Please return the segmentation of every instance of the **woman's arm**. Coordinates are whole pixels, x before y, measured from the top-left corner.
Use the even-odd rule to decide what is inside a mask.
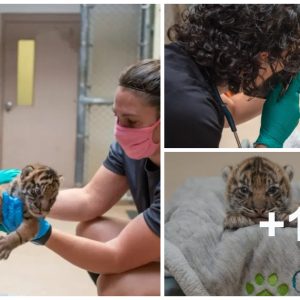
[[[82,188],[76,188],[60,191],[56,201],[50,212],[49,217],[63,220],[78,221],[84,221],[92,219],[103,214],[117,202],[128,189],[127,177],[119,175],[109,170],[102,165],[88,184]]]
[[[228,97],[227,95],[223,94],[222,93],[221,97],[224,103],[226,103],[228,108],[232,115],[235,121],[236,125],[243,123],[257,116],[262,113],[262,108],[265,102],[265,99],[257,98],[252,98],[241,93]],[[228,123],[227,122],[225,118],[224,128],[225,127],[229,127]],[[251,99],[250,101],[248,100]]]
[[[79,267],[92,272],[104,274],[105,273],[120,273],[146,264],[154,261],[158,261],[160,256],[160,238],[151,231],[145,221],[143,215],[140,215],[131,221],[127,225],[116,238],[108,242],[104,243],[63,233],[54,229],[45,246],[50,249],[71,263]]]

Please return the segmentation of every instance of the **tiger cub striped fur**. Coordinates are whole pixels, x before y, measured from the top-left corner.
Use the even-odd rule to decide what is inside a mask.
[[[47,216],[56,199],[59,189],[61,177],[51,168],[47,166],[38,164],[31,165],[28,165],[22,169],[21,174],[15,178],[6,190],[10,196],[17,197],[24,202],[23,209],[23,221],[16,231],[0,238],[0,259],[7,259],[11,251],[18,246],[32,239],[38,233],[39,227],[38,218]],[[0,194],[0,208],[2,205],[2,196],[3,188]],[[2,210],[0,210],[0,221],[2,224]]]
[[[236,229],[257,224],[263,220],[268,220],[268,212],[275,212],[276,220],[285,222],[285,226],[297,226],[295,222],[289,223],[288,218],[291,211],[292,200],[291,199],[291,188],[290,183],[293,177],[293,172],[292,167],[288,166],[282,167],[266,158],[260,157],[253,157],[245,160],[234,167],[230,166],[224,169],[223,173],[223,177],[227,184],[225,197],[227,204],[227,210],[224,222],[224,229]]]

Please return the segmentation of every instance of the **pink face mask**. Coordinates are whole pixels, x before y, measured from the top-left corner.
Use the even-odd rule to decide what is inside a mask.
[[[160,119],[149,127],[139,128],[132,128],[124,127],[118,124],[118,121],[116,121],[114,133],[116,139],[123,149],[128,156],[133,159],[139,159],[149,157],[155,153],[155,151],[159,148],[160,144],[155,144],[152,139],[153,132],[157,125],[160,124]]]

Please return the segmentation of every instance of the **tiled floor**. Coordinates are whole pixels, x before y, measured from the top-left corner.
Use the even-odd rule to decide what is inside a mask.
[[[72,265],[45,247],[33,245],[29,243],[16,249],[6,261],[0,261],[1,276],[0,285],[0,295],[20,296],[96,296],[96,288],[85,271]],[[134,205],[126,201],[122,201],[110,210],[106,215],[121,218],[128,218],[127,213],[128,210],[135,210]],[[70,222],[65,222],[54,220],[50,220],[51,224],[55,227],[65,232],[74,233],[75,231],[76,223]]]

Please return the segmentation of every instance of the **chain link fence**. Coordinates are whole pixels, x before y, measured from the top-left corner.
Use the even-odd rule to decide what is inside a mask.
[[[85,184],[93,176],[108,154],[109,146],[113,140],[113,129],[115,120],[112,111],[114,95],[118,82],[119,75],[124,68],[144,58],[152,57],[153,53],[154,30],[155,14],[155,5],[140,5],[130,4],[118,5],[100,4],[98,5],[82,5],[82,25],[87,29],[82,33],[81,42],[81,57],[84,57],[81,64],[80,100],[78,117],[81,121],[77,140],[79,144],[77,155],[77,162],[83,160],[83,163],[78,165],[76,169],[75,180],[77,185]]]

